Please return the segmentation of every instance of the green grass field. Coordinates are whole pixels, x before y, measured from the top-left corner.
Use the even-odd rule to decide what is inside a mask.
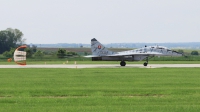
[[[58,69],[0,69],[0,111],[3,112],[7,111],[18,112],[55,112],[60,111],[64,112],[75,111],[95,111],[99,112],[106,111],[108,112],[113,111],[128,112],[132,111],[139,112],[149,111],[156,112],[200,112],[200,106],[200,68],[158,68],[154,69],[138,68],[109,68],[77,69]]]

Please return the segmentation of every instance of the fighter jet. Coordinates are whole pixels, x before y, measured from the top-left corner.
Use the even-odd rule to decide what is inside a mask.
[[[126,66],[126,62],[124,61],[139,61],[146,60],[143,65],[146,66],[148,65],[148,62],[149,58],[156,56],[183,56],[183,54],[169,49],[167,47],[161,46],[148,46],[148,48],[145,44],[145,47],[137,49],[125,51],[119,52],[114,52],[109,50],[98,41],[96,41],[98,40],[94,38],[92,39],[91,40],[91,49],[92,55],[85,56],[85,57],[92,58],[92,61],[101,61],[99,60],[106,61],[121,61],[120,64],[122,66]]]

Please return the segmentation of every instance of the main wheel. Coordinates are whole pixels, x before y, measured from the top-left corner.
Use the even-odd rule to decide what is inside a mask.
[[[149,64],[146,62],[142,65],[147,66]]]
[[[125,61],[121,61],[120,64],[121,66],[125,66],[126,64],[126,62]]]

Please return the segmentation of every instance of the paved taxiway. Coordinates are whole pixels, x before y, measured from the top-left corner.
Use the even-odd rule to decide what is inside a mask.
[[[101,64],[88,64],[72,65],[62,64],[58,64],[56,65],[27,65],[23,66],[17,65],[0,65],[0,68],[159,68],[168,67],[166,68],[173,67],[200,67],[200,64],[150,64],[146,67],[145,67],[141,64],[129,64],[124,67],[119,66],[121,65],[115,64],[103,64],[105,65]]]

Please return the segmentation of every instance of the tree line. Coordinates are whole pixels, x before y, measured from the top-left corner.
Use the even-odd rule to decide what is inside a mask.
[[[16,29],[8,28],[5,30],[0,31],[0,54],[1,54],[6,51],[8,51],[12,48],[14,48],[18,47],[18,46],[23,44],[25,41],[24,37],[23,39],[22,36],[23,38],[23,34],[20,30]]]
[[[4,54],[2,55],[9,58],[13,57],[14,52],[16,48],[20,46],[25,44],[26,40],[27,39],[23,38],[23,33],[18,29],[6,28],[8,29],[0,31],[0,54]],[[46,54],[43,51],[37,50],[37,46],[33,45],[31,46],[27,45],[27,48],[25,50],[27,54],[27,57],[30,58],[34,55],[36,57],[42,57]],[[73,56],[78,54],[74,52],[68,52],[64,49],[59,49],[56,54],[58,58],[63,58],[67,56]]]

